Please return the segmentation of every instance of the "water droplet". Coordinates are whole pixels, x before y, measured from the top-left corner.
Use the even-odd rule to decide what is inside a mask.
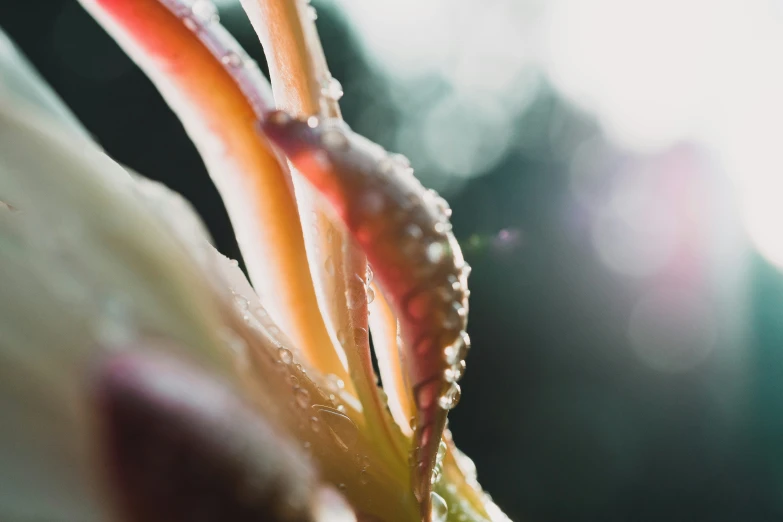
[[[406,226],[404,230],[404,234],[409,238],[414,239],[418,239],[422,237],[422,231],[420,227],[413,223],[411,223]]]
[[[281,346],[278,350],[278,356],[280,361],[287,365],[291,364],[293,360],[292,353],[287,349]]]
[[[426,335],[418,339],[414,346],[415,353],[421,356],[425,356],[429,352],[435,348],[435,341],[430,335]]]
[[[378,162],[378,170],[381,174],[390,175],[394,171],[395,167],[394,161],[390,157],[386,156]]]
[[[470,338],[468,334],[462,331],[456,341],[444,349],[444,353],[447,362],[451,365],[453,365],[464,359],[470,348]]]
[[[451,330],[455,329],[460,326],[464,327],[464,323],[467,313],[466,309],[462,305],[461,303],[455,301],[449,306],[442,310],[438,310],[441,317],[441,324],[444,329]]]
[[[241,311],[247,311],[249,308],[249,302],[247,298],[240,294],[234,294],[234,300],[235,304],[239,309]]]
[[[430,497],[431,503],[430,522],[446,522],[448,514],[448,507],[444,499],[438,494],[434,492],[431,492]]]
[[[465,476],[469,482],[475,482],[477,479],[477,469],[475,464],[471,458],[458,449],[456,449],[455,454],[455,458],[457,462],[459,468]]]
[[[451,302],[454,298],[454,289],[450,286],[441,286],[436,289],[436,292],[442,301],[447,302]]]
[[[354,342],[356,346],[362,346],[368,344],[368,329],[361,327],[353,327],[353,334]]]
[[[329,149],[342,149],[348,145],[348,140],[345,134],[341,130],[334,128],[330,128],[322,133],[321,137],[321,141],[324,146]]]
[[[331,277],[335,275],[335,267],[333,258],[330,256],[325,260],[324,264],[324,268],[327,274]]]
[[[446,249],[443,243],[438,241],[436,241],[428,244],[425,250],[425,254],[427,259],[430,263],[436,264],[442,261],[446,253]]]
[[[182,21],[185,26],[185,27],[194,32],[198,30],[198,25],[193,19],[188,16],[185,16]]]
[[[268,115],[268,121],[275,125],[284,125],[290,122],[292,118],[287,112],[281,110],[277,110]]]
[[[348,337],[346,332],[342,329],[339,329],[336,334],[338,342],[342,347],[346,347],[346,345],[348,341]]]
[[[398,167],[403,169],[407,169],[411,168],[411,164],[409,159],[405,155],[396,153],[390,155],[390,160]]]
[[[340,391],[344,389],[345,385],[344,381],[337,376],[333,374],[328,374],[326,377],[327,381],[327,385],[330,390],[336,391]],[[342,334],[342,329],[338,334],[338,339],[341,332]]]
[[[339,101],[342,97],[344,93],[343,88],[340,82],[335,78],[331,76],[323,82],[321,88],[321,92],[322,96],[334,101]]]
[[[311,116],[307,118],[307,123],[308,127],[313,128],[313,129],[319,126],[319,118],[316,116]]]
[[[368,472],[366,469],[362,469],[360,473],[359,480],[362,485],[366,485],[369,481],[369,477]]]
[[[442,439],[439,444],[439,445],[436,457],[436,463],[442,463],[445,456],[447,449],[447,445]]]
[[[318,420],[318,417],[310,417],[310,429],[317,433],[322,430],[321,429],[321,421]]]
[[[229,262],[230,266],[234,267],[238,267],[239,265],[238,260],[234,259],[230,259]]]
[[[433,226],[434,231],[438,234],[444,234],[452,230],[452,225],[447,221],[438,221]]]
[[[385,209],[386,203],[383,194],[377,191],[369,190],[361,194],[360,207],[364,213],[370,216],[374,216],[381,213]]]
[[[346,411],[346,409],[344,405],[341,404],[337,406],[337,410],[342,413],[345,413]]]
[[[413,295],[408,299],[406,309],[407,313],[413,320],[420,321],[427,318],[432,311],[432,295],[426,290],[422,290]]]
[[[319,405],[314,405],[313,407],[329,429],[334,439],[342,450],[347,451],[355,445],[358,438],[358,429],[348,416],[336,409],[327,406]]]
[[[349,287],[349,289],[345,291],[346,301],[347,307],[351,310],[356,310],[360,308],[365,304],[366,300],[365,293],[362,288],[357,288]]]
[[[207,25],[212,23],[216,23],[219,21],[219,17],[217,9],[214,3],[209,0],[196,0],[191,7],[192,16],[195,22],[203,25]]]
[[[444,377],[447,382],[453,383],[459,381],[464,373],[466,365],[464,359],[447,368],[444,372]]]
[[[310,395],[308,391],[304,388],[296,388],[296,400],[298,405],[303,408],[307,408],[310,404]]]
[[[344,483],[340,483],[339,485],[338,483],[338,489],[342,491],[345,491],[346,489],[346,485]]]
[[[431,485],[433,485],[437,484],[440,480],[442,476],[442,469],[439,467],[435,467],[432,472],[430,481]]]
[[[366,290],[368,304],[372,303],[375,297],[375,293],[372,287],[368,286]]]
[[[450,410],[455,407],[458,403],[460,399],[461,395],[461,391],[459,385],[453,382],[451,385],[438,400],[439,406],[445,410]]]
[[[326,170],[330,169],[332,165],[329,156],[327,152],[323,150],[316,150],[311,156],[314,162],[321,168]],[[314,229],[317,231],[317,227]]]
[[[366,278],[366,282],[368,285],[372,282],[374,277],[374,273],[372,268],[370,264],[367,264]]]
[[[299,386],[299,380],[296,376],[292,375],[290,375],[289,380],[290,383],[294,388],[298,388]]]
[[[435,196],[434,203],[439,212],[447,218],[451,217],[452,211],[447,201],[436,193]]]
[[[316,9],[312,6],[308,6],[307,9],[307,13],[310,20],[313,21],[317,20],[318,16]]]
[[[231,67],[238,68],[242,67],[244,65],[244,61],[241,55],[235,51],[231,50],[222,56],[221,60],[223,64]]]

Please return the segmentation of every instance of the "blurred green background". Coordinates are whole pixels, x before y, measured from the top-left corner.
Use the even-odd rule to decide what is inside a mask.
[[[783,521],[783,276],[783,172],[779,149],[783,133],[783,3],[770,1],[522,0],[337,0],[318,4],[318,25],[333,75],[342,82],[344,117],[355,129],[390,149],[408,155],[424,184],[439,190],[452,204],[454,229],[473,268],[469,332],[473,340],[460,406],[449,416],[457,444],[476,462],[481,483],[508,515],[519,521]],[[240,257],[225,212],[192,144],[150,83],[73,0],[0,2],[0,23],[111,156],[184,194],[199,209],[225,255]],[[222,21],[259,62],[263,56],[251,27],[234,1],[219,3]]]

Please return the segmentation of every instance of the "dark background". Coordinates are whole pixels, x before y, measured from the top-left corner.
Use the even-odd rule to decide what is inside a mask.
[[[566,148],[548,145],[555,124],[562,142],[601,136],[590,120],[572,110],[546,87],[518,122],[515,138],[529,144],[507,155],[491,172],[450,194],[455,231],[473,268],[470,332],[473,342],[460,405],[449,417],[457,443],[477,464],[480,482],[514,521],[783,521],[783,313],[783,282],[773,269],[751,253],[743,263],[739,285],[726,286],[738,274],[709,270],[725,253],[693,251],[702,269],[686,278],[706,300],[721,306],[716,321],[734,323],[736,335],[718,335],[717,349],[704,360],[682,371],[662,371],[640,361],[629,347],[627,326],[630,310],[643,291],[663,282],[625,278],[607,269],[595,255],[578,215],[570,211]],[[72,1],[42,0],[0,1],[0,24],[112,157],[180,192],[197,207],[226,256],[239,257],[226,214],[192,144],[153,87],[93,21]],[[321,9],[318,23],[332,71],[347,89],[342,104],[347,122],[357,122],[368,107],[386,117],[381,127],[358,130],[381,142],[402,118],[386,101],[389,89],[368,65],[340,19]],[[697,148],[684,144],[669,152],[687,160],[683,176],[699,182],[705,160]],[[222,20],[259,62],[261,52],[248,23],[238,16]],[[720,207],[717,220],[704,225],[720,235],[737,221],[731,207]],[[662,158],[631,158],[609,151],[614,161],[657,161]],[[671,212],[662,199],[661,212]]]

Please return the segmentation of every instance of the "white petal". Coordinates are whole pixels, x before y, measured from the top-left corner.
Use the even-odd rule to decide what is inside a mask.
[[[189,348],[188,355],[215,368],[229,368],[227,356],[219,351],[220,310],[213,288],[202,278],[203,273],[167,227],[151,215],[134,192],[132,178],[83,137],[69,135],[62,127],[25,102],[0,97],[0,197],[20,212],[0,212],[0,449],[0,520],[105,520],[100,477],[94,473],[88,381],[90,366],[103,349],[142,336],[158,336],[174,340]]]
[[[127,169],[135,181],[134,188],[148,212],[158,217],[161,222],[167,225],[172,235],[176,236],[198,264],[205,268],[210,268],[215,252],[212,239],[206,227],[191,204],[183,196],[162,184]]]

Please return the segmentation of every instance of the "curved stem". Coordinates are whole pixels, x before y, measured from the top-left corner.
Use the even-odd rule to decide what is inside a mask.
[[[388,415],[376,385],[376,377],[372,369],[367,326],[366,258],[337,219],[322,196],[293,168],[292,177],[301,217],[311,272],[320,304],[331,332],[342,346],[351,378],[361,401],[367,426],[378,438],[397,450],[397,457],[407,458],[404,453],[405,444],[397,426]],[[300,117],[340,118],[337,100],[324,95],[324,86],[331,79],[315,26],[307,11],[307,5],[295,0],[242,0],[242,4],[262,42],[267,58],[277,107]]]
[[[267,82],[256,66],[235,41],[217,22],[209,11],[196,11],[197,3],[192,6],[180,0],[80,0],[86,9],[94,15],[150,78],[182,122],[200,153],[225,203],[252,279],[269,312],[308,362],[324,373],[333,373],[347,381],[345,369],[334,351],[323,349],[332,343],[324,324],[310,278],[301,227],[290,184],[289,172],[272,148],[255,130],[256,123],[274,104]]]

